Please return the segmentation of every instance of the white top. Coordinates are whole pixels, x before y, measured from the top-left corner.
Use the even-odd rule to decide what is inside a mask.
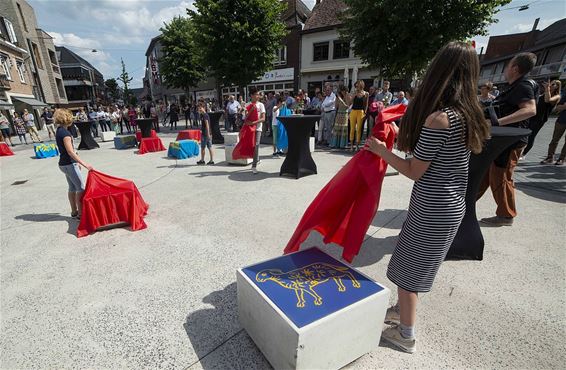
[[[235,114],[237,113],[239,108],[240,108],[240,104],[238,101],[234,100],[233,102],[228,102],[227,106],[228,114]]]
[[[280,107],[276,106],[274,106],[273,109],[272,127],[279,125],[277,119],[280,114]]]
[[[266,112],[266,110],[264,104],[260,102],[256,102],[256,107],[258,114],[258,120],[263,112],[264,115]],[[256,126],[256,131],[262,132],[263,122],[259,122]]]
[[[332,92],[329,96],[325,96],[325,97],[321,105],[324,112],[329,112],[335,110],[335,104],[336,96],[334,92]]]

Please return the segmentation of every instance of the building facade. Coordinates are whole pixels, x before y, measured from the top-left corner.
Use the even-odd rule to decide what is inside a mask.
[[[537,30],[539,19],[535,20],[531,32],[494,36],[490,37],[486,51],[481,60],[480,84],[489,81],[495,84],[504,84],[505,80],[503,73],[506,66],[513,56],[521,52],[531,52],[537,55],[537,64],[530,74],[531,79],[540,80],[557,79],[566,80],[566,18],[554,23],[543,30]]]
[[[346,8],[346,4],[341,0],[317,0],[311,15],[306,22],[301,34],[301,53],[300,84],[301,88],[308,91],[311,97],[316,89],[321,89],[326,82],[336,84],[344,84],[350,88],[356,80],[364,80],[366,88],[374,84],[379,75],[378,71],[370,68],[354,55],[350,41],[341,39],[339,33],[340,21],[339,16]]]
[[[0,2],[0,15],[6,19],[10,20],[10,24],[7,26],[12,43],[28,52],[29,59],[26,59],[26,67],[30,75],[35,99],[43,104],[35,104],[34,109],[46,104],[55,106],[67,103],[67,98],[63,89],[62,78],[56,55],[55,49],[52,38],[45,32],[38,27],[36,16],[33,8],[24,0],[4,0]]]
[[[93,107],[105,101],[104,76],[86,60],[71,50],[65,47],[56,46],[56,59],[58,60],[63,80],[63,85],[68,101],[64,106],[72,109],[87,106]]]

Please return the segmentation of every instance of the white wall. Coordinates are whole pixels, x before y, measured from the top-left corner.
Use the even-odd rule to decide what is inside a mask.
[[[350,51],[350,58],[333,60],[333,41],[339,39],[339,35],[336,29],[320,32],[303,34],[301,42],[301,72],[306,72],[310,70],[321,70],[344,69],[345,66],[352,66],[356,65],[360,67],[362,63],[360,59],[353,56],[353,50]],[[313,61],[313,45],[320,42],[329,42],[329,59],[325,61]]]

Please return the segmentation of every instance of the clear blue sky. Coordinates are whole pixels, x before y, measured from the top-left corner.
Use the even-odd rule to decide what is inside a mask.
[[[151,38],[159,34],[159,28],[175,16],[186,14],[185,9],[191,6],[193,0],[27,0],[35,9],[40,27],[54,36],[56,45],[64,45],[81,55],[101,71],[106,79],[118,76],[121,70],[120,58],[124,59],[128,71],[133,78],[132,87],[141,87],[145,64],[145,52]],[[539,30],[566,16],[566,0],[514,0],[496,15],[500,21],[489,28],[490,35],[496,35],[529,31],[537,17],[541,18]],[[476,37],[477,48],[487,45],[488,37]],[[531,3],[529,10],[519,12],[511,8]],[[316,0],[303,0],[308,6],[313,7]],[[92,49],[98,50],[93,54]]]

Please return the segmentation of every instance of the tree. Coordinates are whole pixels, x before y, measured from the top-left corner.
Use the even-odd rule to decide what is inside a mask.
[[[128,87],[128,85],[133,79],[133,78],[129,76],[128,72],[126,71],[125,64],[122,58],[121,59],[122,72],[117,80],[121,81],[124,85],[124,102],[125,102],[129,101],[130,91]]]
[[[440,48],[449,41],[469,39],[477,35],[486,35],[488,25],[498,21],[494,18],[498,7],[507,4],[512,0],[453,0],[449,1],[427,0],[344,0],[349,9],[340,16],[345,25],[340,31],[343,38],[353,41],[353,49],[356,55],[371,66],[383,69],[389,76],[421,72]]]
[[[238,85],[242,88],[272,68],[276,52],[280,49],[282,40],[286,33],[286,27],[280,19],[281,14],[286,8],[286,3],[278,0],[248,0],[244,1],[224,0],[195,0],[194,5],[197,11],[187,10],[194,23],[194,29],[198,31],[195,41],[201,54],[204,64],[209,67],[217,82],[227,85],[232,84]]]
[[[120,98],[119,97],[119,87],[117,82],[115,78],[110,78],[105,81],[105,86],[107,90],[109,95],[114,99]]]
[[[160,59],[160,69],[163,79],[168,87],[172,87],[185,89],[196,86],[205,76],[206,70],[202,64],[201,57],[199,50],[194,41],[196,33],[191,19],[183,17],[175,17],[169,24],[165,24],[160,30],[162,33],[161,40],[163,55]]]

